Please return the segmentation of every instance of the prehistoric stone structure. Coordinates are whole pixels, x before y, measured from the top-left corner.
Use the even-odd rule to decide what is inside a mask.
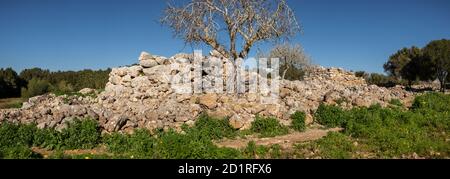
[[[353,73],[336,68],[310,67],[307,71],[307,75],[303,81],[292,81],[280,80],[280,100],[278,104],[263,104],[259,102],[261,95],[248,93],[240,94],[217,93],[201,94],[180,94],[175,92],[170,81],[167,77],[181,72],[171,70],[171,65],[176,64],[181,66],[192,63],[193,56],[188,54],[178,54],[170,58],[156,56],[143,52],[140,57],[138,65],[112,69],[105,90],[101,92],[89,89],[84,89],[79,92],[84,95],[78,96],[57,96],[50,94],[30,98],[21,109],[8,109],[0,110],[0,121],[7,121],[25,123],[36,123],[41,128],[48,127],[60,130],[66,127],[68,122],[76,118],[84,118],[89,117],[98,121],[104,132],[122,131],[129,132],[136,128],[143,128],[152,129],[161,128],[166,129],[173,128],[177,129],[184,124],[192,125],[200,114],[205,112],[214,117],[221,118],[227,117],[231,125],[237,129],[249,128],[256,115],[277,117],[281,123],[288,125],[290,121],[289,116],[296,111],[304,111],[307,115],[307,123],[313,123],[312,115],[321,103],[338,104],[346,108],[357,106],[368,106],[378,103],[383,106],[387,106],[391,99],[398,99],[404,102],[412,98],[412,93],[406,91],[399,86],[390,89],[367,84],[364,79],[356,77]],[[202,75],[209,76],[211,70],[203,69]]]

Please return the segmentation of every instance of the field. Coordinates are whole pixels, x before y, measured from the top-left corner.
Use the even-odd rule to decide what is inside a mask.
[[[227,119],[213,119],[205,115],[201,115],[193,127],[183,126],[183,132],[137,130],[132,134],[115,133],[102,135],[96,121],[85,119],[70,124],[68,128],[60,132],[50,129],[38,129],[35,124],[25,125],[20,125],[5,123],[0,124],[0,158],[54,158],[77,159],[106,158],[134,158],[191,159],[204,158],[209,159],[224,158],[229,159],[252,158],[420,158],[449,158],[450,146],[450,96],[438,93],[429,93],[416,97],[411,107],[407,108],[393,99],[389,107],[383,108],[378,105],[344,110],[338,106],[321,105],[314,115],[314,120],[321,125],[304,127],[304,114],[298,113],[292,115],[293,122],[292,126],[282,126],[275,118],[257,118],[250,129],[245,131],[235,131],[228,123]],[[338,129],[328,133],[325,137],[315,140],[300,140],[288,146],[268,142],[264,144],[258,141],[269,140],[286,136],[306,133],[313,128],[317,130]],[[216,144],[225,141],[244,141],[248,144],[243,147],[226,147]]]
[[[23,98],[6,98],[4,99],[0,99],[0,109],[15,108],[19,108],[23,105],[21,104],[26,100]]]

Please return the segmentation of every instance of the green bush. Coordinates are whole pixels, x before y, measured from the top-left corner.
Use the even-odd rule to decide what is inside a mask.
[[[212,139],[231,138],[235,137],[237,134],[237,130],[234,129],[229,123],[227,119],[215,119],[210,117],[206,115],[201,115],[196,121],[194,127],[187,130],[196,130],[201,132],[203,136],[208,136]]]
[[[37,128],[33,125],[19,125],[7,122],[0,124],[0,146],[5,147],[9,147],[18,145],[22,145],[29,146],[33,144],[33,139],[35,131],[36,133]]]
[[[345,113],[341,108],[337,106],[331,105],[320,104],[318,108],[315,113],[314,117],[317,122],[327,127],[335,127],[342,126],[345,122]]]
[[[287,127],[284,126],[279,123],[277,119],[273,118],[264,118],[257,116],[255,120],[255,121],[252,122],[251,131],[260,134],[260,137],[270,137],[287,134],[289,132]]]
[[[47,81],[39,79],[33,78],[28,83],[27,88],[22,88],[21,95],[22,93],[22,97],[31,97],[41,95],[46,93],[50,91],[50,83]]]
[[[61,133],[53,129],[45,128],[46,129],[37,130],[34,136],[34,140],[33,142],[34,146],[38,146],[49,149],[60,149],[64,148],[63,141],[64,140],[62,137]]]
[[[306,129],[305,120],[306,116],[304,112],[302,112],[298,111],[291,115],[292,123],[292,128],[297,131],[304,131]]]

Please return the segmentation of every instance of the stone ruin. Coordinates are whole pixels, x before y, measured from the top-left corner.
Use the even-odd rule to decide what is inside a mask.
[[[48,94],[31,98],[19,109],[0,109],[0,121],[8,121],[16,123],[36,123],[39,128],[53,128],[61,130],[67,127],[67,123],[77,118],[81,119],[88,118],[97,120],[103,132],[109,133],[117,131],[130,132],[137,128],[156,129],[179,129],[183,124],[192,125],[201,113],[206,113],[215,118],[227,118],[232,126],[237,129],[248,129],[256,115],[275,117],[283,124],[289,125],[291,121],[289,116],[296,111],[304,111],[307,116],[306,124],[313,123],[312,115],[321,103],[332,104],[338,103],[345,108],[351,108],[355,106],[369,106],[377,103],[386,107],[392,99],[398,99],[405,103],[413,97],[412,93],[405,91],[400,85],[393,88],[386,88],[367,84],[364,79],[355,76],[353,72],[348,72],[338,68],[311,67],[307,69],[307,74],[302,81],[280,80],[279,104],[264,104],[259,102],[261,96],[257,94],[246,93],[242,94],[213,93],[203,94],[181,94],[174,92],[166,76],[177,72],[170,71],[170,66],[174,64],[184,65],[192,63],[193,55],[187,54],[178,54],[169,58],[154,55],[144,52],[140,56],[138,65],[116,68],[112,69],[104,91],[98,91],[90,89],[81,90],[82,96],[73,96]],[[208,70],[204,70],[205,76],[210,75]],[[210,53],[212,57],[218,54]]]

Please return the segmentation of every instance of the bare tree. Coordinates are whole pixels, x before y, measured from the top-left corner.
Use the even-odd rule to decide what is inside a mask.
[[[293,80],[301,80],[305,74],[306,68],[311,66],[311,59],[304,51],[304,50],[300,44],[296,44],[292,45],[288,43],[282,43],[284,44],[279,44],[275,46],[270,50],[268,54],[262,52],[258,52],[258,58],[278,58],[280,61],[280,68],[279,72],[282,79]]]
[[[164,12],[164,16],[161,20],[162,24],[167,25],[172,28],[176,36],[183,39],[187,43],[205,43],[225,57],[234,59],[247,57],[250,50],[257,42],[275,40],[292,37],[301,29],[295,17],[294,13],[284,0],[191,0],[193,1],[176,6],[170,3]],[[228,36],[229,42],[223,42],[219,40],[220,34],[225,32]],[[239,41],[243,41],[242,45],[239,50],[236,44]]]
[[[301,71],[306,67],[310,66],[311,62],[310,58],[306,55],[303,49],[300,44],[291,45],[286,43],[284,44],[278,45],[273,48],[270,52],[269,57],[272,58],[279,58],[280,60],[280,67],[281,67],[280,71],[282,79],[286,79],[286,73],[289,72],[295,76],[290,75],[288,79],[297,79],[302,77],[296,77],[294,71]],[[302,74],[298,74],[296,75],[300,75]]]

